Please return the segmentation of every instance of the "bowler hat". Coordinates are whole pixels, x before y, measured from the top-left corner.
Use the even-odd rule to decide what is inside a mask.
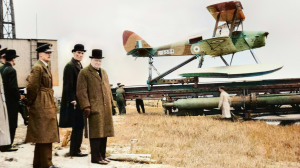
[[[92,56],[90,56],[90,58],[101,59],[105,58],[103,57],[102,56],[102,50],[100,49],[93,49],[92,52]]]
[[[44,44],[38,47],[36,50],[38,53],[43,52],[47,53],[48,52],[53,52],[53,50],[51,50],[52,44],[47,43],[45,44]]]
[[[86,50],[84,50],[84,45],[80,44],[77,44],[73,47],[75,48],[71,51],[74,52],[78,51],[82,51],[86,52]]]
[[[10,59],[15,58],[20,56],[16,55],[16,51],[14,50],[7,50],[4,56],[6,59]]]

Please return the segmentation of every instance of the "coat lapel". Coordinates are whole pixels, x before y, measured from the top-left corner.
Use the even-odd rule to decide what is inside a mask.
[[[38,62],[44,69],[44,71],[45,69],[47,73],[51,78],[52,76],[52,75],[50,71],[43,62],[39,60]]]
[[[74,58],[73,57],[71,61],[78,70],[81,70],[82,68]]]
[[[91,63],[89,66],[89,70],[91,71],[92,75],[96,77],[98,80],[102,81],[99,75],[95,69],[91,66]]]

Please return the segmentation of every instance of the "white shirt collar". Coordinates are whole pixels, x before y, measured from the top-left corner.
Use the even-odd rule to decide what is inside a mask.
[[[47,66],[45,67],[48,67],[48,63],[44,62],[46,61],[40,60],[42,62]]]

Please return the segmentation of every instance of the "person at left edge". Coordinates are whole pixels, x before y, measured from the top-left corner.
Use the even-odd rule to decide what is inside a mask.
[[[75,156],[80,157],[87,156],[87,154],[82,154],[80,148],[82,143],[83,137],[84,122],[83,113],[80,108],[77,102],[76,91],[78,74],[82,68],[82,66],[80,62],[83,58],[85,52],[84,45],[80,44],[75,44],[73,51],[72,49],[73,57],[70,62],[68,62],[64,69],[63,80],[63,86],[62,99],[60,111],[59,127],[65,128],[72,127],[71,139],[70,146],[70,151],[69,156]]]
[[[9,123],[10,136],[11,140],[11,144],[5,147],[1,147],[1,151],[4,152],[16,151],[17,149],[12,148],[12,146],[14,139],[16,130],[18,123],[18,111],[20,96],[19,89],[18,91],[17,73],[13,66],[15,66],[15,59],[20,56],[16,55],[16,50],[7,50],[4,56],[6,63],[0,68],[0,72],[2,77],[7,108]]]
[[[53,168],[58,168],[52,164],[52,143],[59,142],[59,135],[57,117],[54,101],[52,76],[49,65],[52,51],[50,47],[53,45],[46,43],[36,49],[38,56],[38,60],[33,67],[31,72],[28,78],[27,93],[27,104],[29,107],[29,120],[26,138],[25,142],[31,142],[35,143],[34,157],[33,162],[33,167],[36,168],[46,167]]]
[[[7,111],[5,99],[3,84],[1,74],[0,76],[0,131],[0,148],[1,150],[2,146],[6,146],[11,144],[10,134],[9,129],[9,124]],[[2,59],[2,55],[6,52],[6,49],[2,49],[0,52],[1,59]],[[1,44],[0,47],[1,49]],[[1,66],[3,66],[2,64]]]

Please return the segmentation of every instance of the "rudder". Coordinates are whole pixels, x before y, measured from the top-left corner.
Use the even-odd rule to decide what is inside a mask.
[[[125,48],[126,52],[128,52],[136,48],[136,41],[140,41],[141,39],[141,42],[139,48],[143,47],[141,48],[152,47],[149,44],[138,35],[135,33],[131,31],[125,30],[123,33],[123,42],[124,50]]]

